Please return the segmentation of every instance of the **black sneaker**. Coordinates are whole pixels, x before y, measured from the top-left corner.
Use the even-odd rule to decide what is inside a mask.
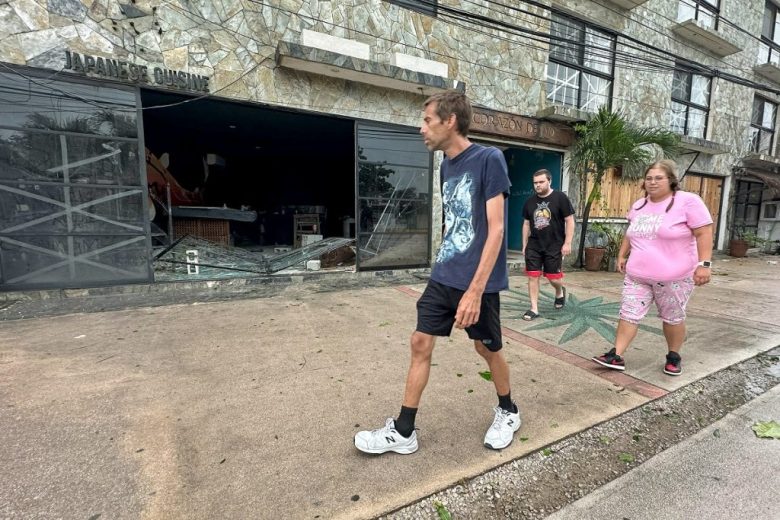
[[[608,368],[621,371],[625,370],[625,366],[624,359],[620,356],[616,354],[616,349],[612,348],[611,350],[601,356],[593,357],[592,360],[601,365]]]
[[[675,352],[669,352],[666,356],[666,361],[663,372],[669,375],[676,376],[680,375],[682,371],[681,364],[681,358],[679,354]]]

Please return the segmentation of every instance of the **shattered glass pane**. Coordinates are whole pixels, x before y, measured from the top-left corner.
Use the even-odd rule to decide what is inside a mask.
[[[340,248],[353,242],[355,239],[349,238],[331,237],[291,251],[265,257],[267,273],[274,273],[290,267],[297,266],[304,267],[307,260],[317,259],[321,256]]]
[[[201,279],[206,280],[268,275],[293,267],[304,270],[307,260],[318,259],[323,255],[352,243],[354,239],[346,238],[328,238],[297,249],[271,254],[266,254],[220,244],[188,235],[174,243],[171,247],[161,251],[154,260],[155,280],[160,281]]]

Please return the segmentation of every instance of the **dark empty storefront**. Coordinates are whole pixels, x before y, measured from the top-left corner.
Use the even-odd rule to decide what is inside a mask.
[[[227,273],[236,276],[235,266],[196,272],[175,264],[161,267],[159,255],[189,236],[204,241],[223,258],[239,251],[251,266],[239,275],[263,274],[273,256],[301,250],[321,240],[339,238],[352,255],[344,255],[340,264],[347,269],[375,269],[428,266],[431,246],[431,158],[416,129],[219,99],[205,98],[100,81],[44,78],[45,73],[24,69],[24,76],[8,72],[0,76],[4,117],[0,125],[0,289],[57,288],[158,281],[174,271],[185,278],[202,279]]]

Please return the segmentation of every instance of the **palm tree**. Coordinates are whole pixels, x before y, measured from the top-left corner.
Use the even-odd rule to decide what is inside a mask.
[[[668,129],[660,128],[641,128],[631,125],[620,111],[613,111],[603,105],[590,121],[574,126],[579,139],[575,141],[569,160],[569,170],[577,176],[582,186],[586,186],[589,178],[593,180],[593,186],[587,198],[582,217],[580,240],[576,265],[583,266],[583,254],[590,211],[593,203],[600,198],[602,182],[605,174],[611,168],[622,167],[623,176],[630,179],[640,178],[648,164],[656,157],[656,150],[664,157],[672,157],[678,152],[680,139],[678,135]]]

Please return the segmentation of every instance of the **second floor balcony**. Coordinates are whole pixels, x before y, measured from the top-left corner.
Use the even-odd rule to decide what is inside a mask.
[[[741,51],[742,49],[724,35],[719,23],[720,17],[717,0],[680,0],[677,19],[677,23],[672,26],[671,30],[680,37],[702,48],[719,57],[725,57]]]
[[[758,74],[777,83],[780,83],[780,45],[761,40],[759,44],[759,49],[757,63],[752,69]]]
[[[722,36],[716,30],[706,27],[700,21],[693,19],[690,19],[677,23],[671,27],[673,32],[682,38],[707,50],[718,57],[725,57],[740,52],[742,49]]]

